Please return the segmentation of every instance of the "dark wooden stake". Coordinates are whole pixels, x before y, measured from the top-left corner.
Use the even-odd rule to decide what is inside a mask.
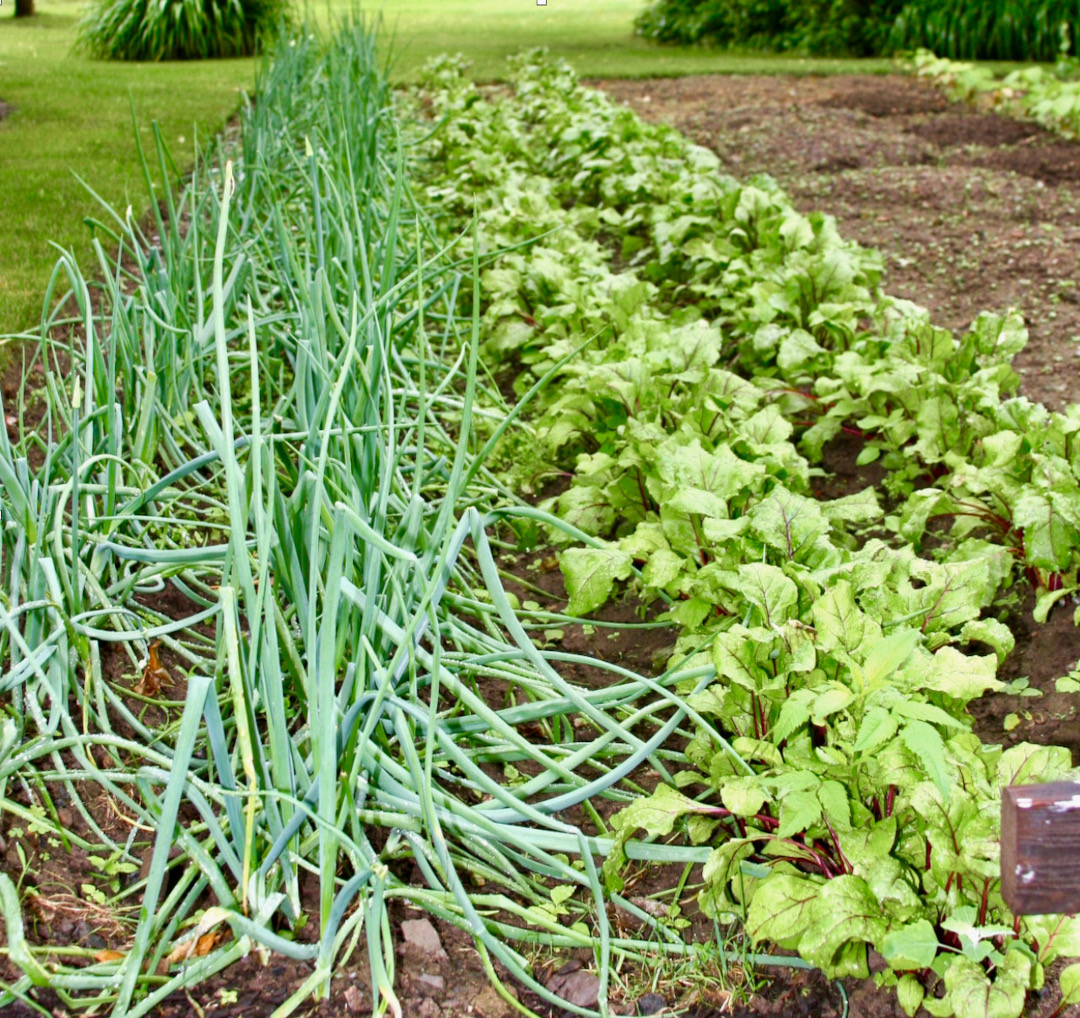
[[[1080,783],[1059,782],[1055,783],[1006,787],[1002,794],[1002,894],[1010,909],[1018,915],[1080,913]]]

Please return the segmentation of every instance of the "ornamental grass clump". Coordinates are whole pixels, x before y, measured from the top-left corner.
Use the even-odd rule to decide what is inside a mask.
[[[136,61],[191,60],[248,56],[260,51],[277,35],[279,22],[288,14],[286,0],[97,0],[80,26],[78,46],[92,56],[101,59]]]
[[[888,39],[888,50],[893,52],[928,48],[941,57],[965,60],[1000,60],[1049,63],[1056,60],[1063,45],[1075,51],[1078,42],[1076,25],[1080,22],[1080,0],[908,0],[897,17]]]

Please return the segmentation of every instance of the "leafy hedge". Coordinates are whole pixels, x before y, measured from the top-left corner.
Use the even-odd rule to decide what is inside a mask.
[[[79,47],[93,56],[102,59],[149,61],[223,58],[251,55],[261,50],[266,42],[277,33],[278,24],[288,10],[285,0],[100,0],[89,12],[80,27]]]
[[[638,32],[661,41],[688,44],[705,41],[721,44],[790,50],[799,49],[822,53],[850,53],[869,55],[881,51],[893,21],[903,6],[902,0],[736,0],[656,0],[637,19]]]
[[[1080,0],[909,0],[897,19],[890,38],[890,47],[894,50],[930,49],[940,56],[958,59],[989,59],[1050,62],[1056,59],[1064,38],[1075,52],[1077,41],[1076,26],[1080,21]]]
[[[837,0],[654,0],[637,19],[637,32],[660,41],[687,44],[700,42],[827,54],[875,55],[922,47],[934,50],[938,55],[965,59],[1054,60],[1059,50],[1063,30],[1070,44],[1076,44],[1074,25],[1080,20],[1080,0]]]

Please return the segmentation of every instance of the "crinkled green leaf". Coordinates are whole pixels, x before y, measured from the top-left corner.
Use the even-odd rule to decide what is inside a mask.
[[[702,532],[710,545],[723,545],[737,540],[749,528],[749,520],[745,516],[734,519],[723,519],[710,516],[706,516],[702,521]]]
[[[619,548],[631,554],[634,559],[646,561],[657,551],[669,549],[669,543],[664,535],[662,525],[653,521],[639,523],[633,533],[619,540]]]
[[[664,588],[674,581],[683,569],[686,561],[683,557],[667,549],[659,549],[652,554],[642,572],[642,579],[645,584],[657,588]]]
[[[737,495],[763,475],[765,469],[762,465],[745,461],[736,456],[727,445],[720,446],[713,452],[706,451],[696,437],[689,445],[677,445],[666,452],[659,464],[660,476],[675,490],[690,488],[708,492],[725,502]]]
[[[761,563],[753,563],[739,567],[738,574],[741,584],[741,592],[761,613],[764,624],[768,626],[780,626],[790,618],[798,599],[798,591],[795,583],[776,567]]]
[[[881,637],[880,626],[860,610],[856,604],[851,584],[845,579],[837,582],[820,598],[815,602],[812,611],[815,627],[817,631],[817,644],[820,650],[826,653],[833,653],[838,650],[849,656],[855,654],[864,644],[873,646]]]
[[[966,643],[975,641],[983,643],[991,647],[996,652],[1000,665],[1015,647],[1015,638],[1010,629],[1003,623],[995,619],[990,618],[972,621],[965,624],[961,632],[961,642]]]
[[[706,600],[696,598],[689,598],[689,599],[677,601],[667,613],[667,618],[677,623],[686,631],[692,631],[698,628],[714,607]]]
[[[737,737],[731,742],[733,750],[745,761],[759,761],[770,768],[783,768],[783,759],[778,749],[769,741],[746,737]]]
[[[962,955],[954,958],[945,975],[945,983],[957,1018],[1018,1018],[1022,1013],[1031,971],[1031,959],[1019,951],[1007,951],[1003,961],[996,969],[992,983],[980,964]]]
[[[946,993],[943,997],[938,998],[928,994],[924,998],[922,1007],[935,1018],[952,1018],[955,1014],[950,994]]]
[[[785,558],[791,560],[801,560],[802,553],[820,537],[829,531],[829,524],[822,512],[820,505],[814,500],[791,492],[784,488],[776,488],[750,511],[751,530],[764,543]]]
[[[910,974],[906,974],[900,977],[897,987],[897,997],[901,1006],[908,1018],[914,1018],[922,1004],[925,994],[925,989],[916,977]]]
[[[1027,935],[1039,945],[1038,960],[1047,966],[1059,957],[1080,958],[1080,918],[1073,916],[1043,915],[1024,917],[1023,924]]]
[[[750,817],[760,812],[769,794],[764,790],[758,777],[746,775],[729,778],[722,783],[720,791],[724,806],[738,816]]]
[[[1062,970],[1059,977],[1059,982],[1062,1005],[1072,1005],[1080,1003],[1080,962],[1069,966]]]
[[[1031,565],[1052,571],[1062,571],[1068,567],[1071,551],[1080,541],[1075,527],[1067,521],[1052,497],[1029,490],[1016,501],[1012,508],[1013,524],[1023,532],[1025,557]]]
[[[744,839],[730,839],[711,851],[703,869],[703,879],[706,886],[702,891],[699,900],[707,914],[713,915],[718,910],[732,909],[736,903],[729,893],[728,886],[731,881],[742,882],[740,867],[741,861],[753,855],[755,850],[752,841]]]
[[[910,560],[910,579],[919,581],[923,586],[916,587],[910,583],[901,586],[899,593],[904,617],[910,617],[924,633],[949,632],[978,617],[984,607],[989,605],[997,588],[996,575],[997,565],[983,556],[971,559],[942,563],[916,558]]]
[[[824,351],[811,334],[802,329],[794,329],[781,341],[777,355],[777,364],[785,373],[790,372],[812,361],[816,356]]]
[[[610,500],[601,488],[584,485],[574,485],[561,495],[558,502],[559,514],[563,519],[587,533],[600,536],[608,532],[615,523],[615,513]]]
[[[721,519],[726,519],[729,515],[727,501],[711,492],[698,488],[687,486],[668,494],[665,499],[666,506],[674,511],[690,514],[694,514]]]
[[[880,905],[863,879],[852,874],[829,879],[811,905],[808,927],[797,947],[802,957],[831,974],[836,957],[843,947],[850,942],[876,943],[886,934],[887,924],[882,914]]]
[[[902,537],[916,545],[920,543],[930,518],[938,514],[951,511],[953,503],[949,495],[938,488],[929,488],[916,491],[910,494],[900,510],[899,532]]]
[[[1070,586],[1052,591],[1039,588],[1036,598],[1036,604],[1032,614],[1034,621],[1040,624],[1045,624],[1054,605],[1077,592],[1075,587]]]
[[[650,796],[636,800],[613,817],[612,824],[620,832],[630,833],[639,828],[644,829],[647,834],[654,836],[670,834],[676,821],[681,817],[690,813],[707,812],[707,808],[689,798],[670,786],[661,783]]]
[[[916,890],[918,886],[918,875],[891,855],[897,836],[896,820],[894,816],[874,823],[868,828],[860,826],[838,832],[842,850],[854,874],[863,878],[891,921],[907,922],[924,915],[926,910]]]
[[[798,673],[811,672],[817,663],[817,657],[815,641],[816,635],[812,628],[796,619],[791,619],[783,626],[778,634],[783,641],[786,652],[780,664],[780,668]]]
[[[788,948],[796,946],[805,933],[810,923],[811,908],[821,892],[822,885],[805,878],[782,874],[773,874],[757,887],[748,909],[746,929],[755,944],[767,940]]]
[[[583,615],[596,609],[608,599],[616,581],[628,578],[632,570],[632,558],[629,552],[612,546],[603,548],[584,547],[568,549],[561,554],[561,566],[570,598],[566,613],[573,615]]]
[[[965,703],[977,698],[987,691],[1002,689],[1003,683],[996,678],[997,662],[995,655],[980,656],[966,655],[952,647],[946,646],[937,650],[930,669],[921,675],[923,688],[940,691]]]
[[[831,523],[864,524],[881,519],[882,511],[877,492],[875,488],[866,488],[859,492],[822,502],[820,506],[822,514]]]
[[[1063,780],[1071,776],[1072,768],[1071,752],[1064,746],[1041,746],[1028,743],[1021,743],[1004,751],[997,763],[997,779],[1000,786],[1016,785]]]
[[[739,624],[726,631],[717,634],[712,647],[712,659],[719,675],[747,689],[755,691],[768,679],[758,660],[758,649],[749,632]]]

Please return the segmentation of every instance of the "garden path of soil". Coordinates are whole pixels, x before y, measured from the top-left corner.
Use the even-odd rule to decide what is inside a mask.
[[[601,82],[603,88],[650,120],[663,120],[718,152],[727,170],[742,179],[766,171],[779,181],[800,208],[835,214],[842,234],[884,252],[887,291],[930,307],[936,323],[962,329],[982,310],[1017,306],[1028,320],[1032,343],[1017,360],[1025,394],[1057,408],[1080,398],[1080,145],[1063,142],[1037,128],[947,103],[931,86],[905,78],[767,78],[697,77],[674,80]],[[1080,641],[1069,604],[1054,612],[1046,627],[1033,624],[1030,600],[1013,608],[1017,647],[1002,671],[1006,680],[1027,676],[1043,698],[997,697],[977,706],[977,728],[984,739],[1008,742],[1026,739],[1063,744],[1080,754],[1080,732],[1071,695],[1055,693],[1052,680],[1071,671],[1080,656]],[[893,993],[876,991],[871,982],[846,981],[847,1010],[836,987],[819,974],[781,971],[778,979],[751,995],[682,997],[676,980],[658,997],[639,990],[619,1003],[614,1013],[660,1013],[706,1018],[722,1015],[835,1018],[900,1018]],[[444,923],[436,923],[443,952],[403,942],[398,945],[398,991],[406,1018],[506,1018],[515,1013],[490,986],[469,937]],[[176,995],[150,1013],[157,1018],[268,1016],[310,973],[310,965],[273,957],[266,967],[253,955],[186,994]],[[648,673],[662,666],[665,637],[656,631],[635,631],[610,640],[606,631],[563,626],[561,649],[607,658]],[[334,976],[331,1000],[300,1006],[296,1015],[336,1018],[371,1012],[371,994],[363,943]],[[528,555],[506,566],[534,588],[517,592],[557,611],[564,605],[560,573],[547,569],[543,555]],[[1056,1011],[1056,991],[1029,996],[1028,1018],[1045,1018]],[[100,946],[103,931],[81,930],[66,920],[59,939]],[[858,480],[848,457],[829,463],[840,485]],[[616,605],[606,612],[609,621],[635,621],[632,605]],[[596,670],[578,669],[572,677],[586,686],[600,680]],[[1004,714],[1016,712],[1022,723],[1008,735],[1001,730]],[[394,929],[419,913],[393,910]],[[535,997],[516,989],[523,1002],[547,1014]],[[571,958],[565,979],[590,958]],[[7,1010],[13,1018],[34,1013],[18,1004]],[[66,1012],[50,1000],[56,1018]]]

